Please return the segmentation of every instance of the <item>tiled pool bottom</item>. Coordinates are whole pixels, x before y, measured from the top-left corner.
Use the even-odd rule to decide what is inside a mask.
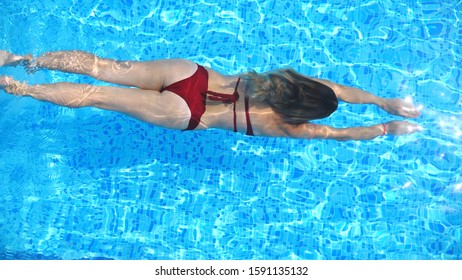
[[[395,164],[392,158],[396,154],[404,158],[411,148],[421,149],[424,144],[417,140],[401,143],[397,139],[366,143],[318,141],[303,149],[304,141],[242,137],[233,142],[231,133],[216,131],[201,133],[183,133],[154,128],[111,113],[102,113],[107,125],[100,126],[97,114],[83,121],[86,130],[69,125],[72,120],[59,122],[53,129],[45,129],[47,121],[37,130],[24,140],[23,152],[37,158],[37,164],[25,171],[17,161],[8,167],[10,195],[3,197],[2,209],[15,223],[3,227],[4,258],[51,258],[78,259],[85,258],[144,259],[449,259],[460,258],[461,191],[445,188],[421,167],[403,177],[400,171],[412,162]],[[54,146],[54,155],[39,148],[34,152],[27,151],[28,144],[46,136]],[[10,151],[12,157],[21,157],[20,150]],[[64,142],[80,142],[80,146],[70,146]],[[175,148],[166,144],[174,140]],[[48,174],[46,180],[39,175]]]

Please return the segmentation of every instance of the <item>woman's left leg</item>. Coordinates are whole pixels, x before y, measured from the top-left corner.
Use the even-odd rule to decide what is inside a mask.
[[[37,57],[36,62],[32,61],[32,67],[43,68],[53,70],[57,70],[65,72],[87,75],[99,80],[116,84],[137,87],[143,89],[160,90],[163,86],[165,73],[168,66],[168,61],[164,60],[150,61],[123,61],[111,59],[101,58],[91,53],[82,51],[57,51],[55,52],[48,52]]]
[[[147,89],[160,91],[164,84],[165,76],[173,72],[179,72],[172,70],[172,64],[171,60],[135,61],[123,61],[111,59],[101,58],[91,53],[82,51],[64,51],[48,52],[41,55],[35,59],[30,55],[22,56],[16,55],[4,50],[0,50],[0,66],[15,66],[19,64],[27,64],[29,69],[33,71],[41,68],[79,74],[87,75],[96,79],[116,84],[137,87],[143,89]]]

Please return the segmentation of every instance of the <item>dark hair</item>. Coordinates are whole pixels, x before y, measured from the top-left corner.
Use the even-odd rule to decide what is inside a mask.
[[[247,91],[248,96],[258,101],[269,104],[273,109],[277,113],[283,118],[285,122],[296,125],[305,123],[311,120],[325,118],[332,114],[338,108],[338,100],[333,90],[329,87],[321,83],[302,75],[291,69],[284,69],[261,74],[254,72],[245,76],[246,80],[250,82]]]

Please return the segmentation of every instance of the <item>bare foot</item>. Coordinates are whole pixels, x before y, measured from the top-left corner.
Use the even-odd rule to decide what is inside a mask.
[[[15,80],[11,77],[7,76],[0,76],[0,88],[4,89],[4,88],[8,87],[9,84]]]
[[[27,85],[18,81],[14,80],[12,77],[6,76],[0,76],[0,89],[2,89],[6,92],[17,96],[22,96],[26,95],[26,91]]]
[[[31,55],[21,56],[16,55],[7,51],[1,50],[0,51],[0,67],[5,66],[16,66],[22,64],[28,64],[32,60],[32,56]]]

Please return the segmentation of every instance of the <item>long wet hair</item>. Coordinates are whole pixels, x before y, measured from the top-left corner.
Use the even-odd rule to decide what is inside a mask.
[[[311,120],[325,118],[332,114],[338,108],[338,101],[334,92],[330,87],[301,75],[291,69],[283,69],[261,74],[254,72],[247,74],[244,77],[248,84],[247,91],[248,96],[257,102],[270,105],[274,111],[280,115],[286,123],[297,125],[305,123]]]

